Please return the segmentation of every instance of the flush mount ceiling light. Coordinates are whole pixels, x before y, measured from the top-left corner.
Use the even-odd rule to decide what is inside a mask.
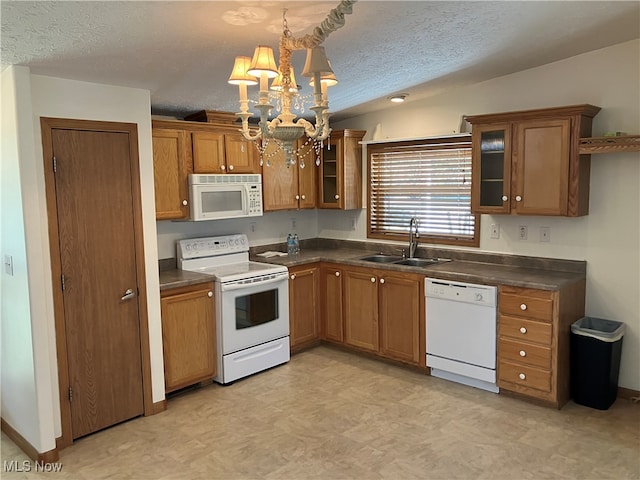
[[[396,103],[401,103],[405,101],[406,97],[410,95],[406,93],[400,93],[402,94],[398,94],[387,97],[391,102]]]
[[[342,27],[345,22],[345,15],[352,13],[352,6],[358,0],[342,0],[338,6],[330,12],[326,19],[309,34],[300,39],[294,38],[288,27],[285,15],[286,11],[283,15],[283,31],[279,43],[279,67],[276,66],[272,47],[261,45],[255,48],[253,58],[240,56],[235,59],[234,67],[228,82],[239,86],[240,110],[236,115],[242,119],[242,133],[246,139],[258,142],[260,151],[264,154],[265,143],[271,140],[278,142],[284,149],[287,166],[294,164],[294,143],[305,134],[316,143],[316,151],[320,142],[330,135],[327,87],[338,83],[321,44],[330,33]],[[298,94],[299,87],[295,83],[291,57],[293,50],[307,50],[307,56],[302,75],[310,78],[314,91],[314,105],[309,109],[315,112],[315,125],[302,118],[295,120],[297,115],[292,112],[292,102]],[[254,115],[248,111],[247,85],[255,85],[259,83],[260,87],[259,98],[255,107],[260,113],[259,130],[254,134],[250,131],[248,120]],[[270,96],[278,95],[278,102],[282,112],[270,121],[269,116],[274,106],[270,104]],[[268,82],[272,77],[275,81],[270,95]]]

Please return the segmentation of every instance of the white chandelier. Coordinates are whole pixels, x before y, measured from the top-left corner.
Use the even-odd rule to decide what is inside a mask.
[[[320,25],[314,28],[313,33],[298,39],[294,38],[288,28],[286,20],[283,14],[283,32],[279,42],[279,67],[276,66],[272,47],[261,45],[256,47],[253,57],[239,56],[235,58],[234,67],[228,82],[239,86],[240,110],[236,115],[242,119],[242,133],[247,140],[261,142],[263,146],[259,151],[264,152],[264,142],[274,139],[284,149],[287,167],[295,163],[294,143],[305,134],[316,143],[325,140],[330,135],[327,87],[337,84],[337,80],[334,74],[321,44],[330,33],[342,27],[345,22],[345,14],[352,14],[352,5],[358,0],[342,0]],[[296,114],[292,113],[292,104],[298,93],[291,61],[292,51],[307,49],[307,56],[302,76],[311,77],[310,84],[314,89],[314,105],[309,108],[315,113],[315,125],[302,118],[296,120]],[[252,134],[249,127],[249,118],[254,115],[248,111],[247,85],[257,85],[259,80],[260,87],[258,102],[255,107],[261,113],[257,133]],[[279,97],[278,102],[282,111],[273,119],[269,121],[269,116],[274,106],[270,104],[270,95],[268,82],[270,78],[274,78],[271,88]]]

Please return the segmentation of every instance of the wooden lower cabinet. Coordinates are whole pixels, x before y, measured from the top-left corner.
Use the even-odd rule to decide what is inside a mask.
[[[316,265],[306,265],[289,269],[289,298],[290,320],[290,346],[293,351],[317,342],[320,338],[319,329],[320,307],[319,301],[320,291],[320,268]]]
[[[502,391],[512,392],[561,408],[570,398],[569,372],[570,368],[570,327],[573,322],[584,316],[585,292],[585,284],[584,280],[554,291],[505,286],[499,288],[498,304],[499,308],[498,325],[498,385]]]
[[[165,380],[165,391],[170,392],[214,377],[216,373],[216,358],[215,315],[213,293],[213,283],[209,282],[196,285],[161,291],[161,311]]]
[[[374,352],[386,357],[417,365],[424,365],[424,344],[421,340],[424,322],[424,309],[423,276],[382,270],[353,267],[344,267],[344,343],[367,351]]]
[[[343,270],[341,266],[327,264],[322,266],[320,270],[321,292],[321,299],[322,305],[321,309],[322,321],[322,326],[321,333],[324,340],[340,343],[344,342],[343,290]]]

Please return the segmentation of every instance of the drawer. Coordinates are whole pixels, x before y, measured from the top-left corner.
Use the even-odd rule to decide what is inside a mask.
[[[509,340],[510,339],[500,338],[498,344],[498,359],[531,365],[547,369],[551,368],[551,348],[542,346]]]
[[[552,324],[528,320],[523,318],[519,318],[500,315],[498,327],[500,336],[509,337],[515,339],[538,343],[543,345],[550,346],[552,338]]]
[[[498,367],[498,386],[509,389],[509,385],[502,385],[502,381],[546,392],[551,392],[551,375],[550,371],[528,366],[508,362],[500,360]]]
[[[534,296],[528,296],[516,293],[501,292],[498,301],[500,314],[513,315],[525,317],[531,319],[536,319],[548,322],[551,322],[553,318],[553,303],[552,292],[545,292],[542,294]]]

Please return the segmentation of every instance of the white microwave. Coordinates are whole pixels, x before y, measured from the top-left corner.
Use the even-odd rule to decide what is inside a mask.
[[[260,174],[190,174],[189,179],[191,220],[196,221],[211,220],[231,218],[259,216],[263,215],[262,196],[262,180]]]

